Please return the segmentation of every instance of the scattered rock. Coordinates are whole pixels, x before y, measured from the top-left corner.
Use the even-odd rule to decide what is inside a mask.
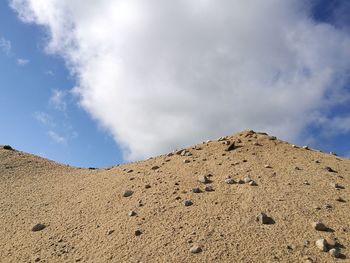
[[[198,181],[205,184],[210,183],[210,181],[208,177],[206,176],[199,176],[198,179]]]
[[[253,186],[257,186],[257,183],[253,180],[252,179],[249,183],[249,185]]]
[[[143,233],[142,232],[141,230],[137,230],[134,232],[135,236],[139,236]]]
[[[330,183],[331,186],[336,189],[342,189],[343,187],[336,183],[332,183],[334,182]]]
[[[193,203],[191,200],[184,200],[183,204],[186,206],[190,206],[194,204]]]
[[[274,136],[269,136],[268,139],[271,140],[276,140],[278,138]]]
[[[107,231],[107,235],[111,235],[115,230],[111,229]]]
[[[338,155],[334,152],[330,152],[331,155],[337,156]]]
[[[128,212],[128,216],[133,217],[131,216],[136,216],[137,213],[135,211],[131,210]]]
[[[248,183],[252,181],[253,180],[249,177],[246,177],[243,179],[244,183]]]
[[[333,257],[336,258],[340,258],[341,255],[340,250],[339,248],[333,248],[329,250],[329,254]]]
[[[214,191],[213,187],[209,185],[208,184],[205,188],[206,193],[207,192],[211,192]]]
[[[191,253],[196,254],[202,252],[202,250],[200,246],[194,245],[196,246],[191,247],[190,250]]]
[[[273,168],[269,165],[267,164],[263,166],[266,168]]]
[[[5,145],[4,144],[3,149],[8,150],[15,150],[9,145]]]
[[[262,212],[258,214],[256,218],[256,221],[260,223],[261,224],[274,224],[274,220],[270,217],[265,214],[265,213]]]
[[[322,251],[327,252],[328,250],[328,245],[326,240],[324,239],[320,239],[315,242],[315,243],[318,249]]]
[[[326,166],[325,169],[326,170],[329,172],[337,173],[337,171],[336,171],[330,167],[328,166]]]
[[[46,226],[46,225],[39,223],[37,225],[36,223],[33,227],[32,225],[32,231],[35,232],[43,230]]]
[[[151,188],[151,185],[150,184],[146,184],[145,187],[145,189],[147,189]]]
[[[190,163],[190,160],[186,159],[182,161],[185,163]]]
[[[169,153],[165,156],[170,157],[174,155],[175,154],[171,152]]]
[[[160,167],[156,165],[151,167],[152,170],[156,170],[160,168]]]
[[[318,160],[313,161],[318,164],[321,162]]]
[[[303,149],[309,150],[309,147],[307,146],[302,146]]]
[[[345,203],[346,202],[343,198],[339,197],[335,199],[336,201]]]
[[[201,193],[201,192],[200,188],[196,187],[197,188],[192,188],[192,192],[195,193]]]
[[[327,245],[331,248],[335,247],[337,244],[337,242],[335,238],[331,237],[326,237],[325,239],[327,243]]]
[[[226,151],[230,151],[235,149],[235,141],[231,142],[230,144],[226,149]]]
[[[236,183],[234,179],[230,177],[229,177],[225,179],[225,183],[228,184],[235,184]]]
[[[126,190],[125,192],[124,190],[123,197],[128,197],[132,196],[134,192],[130,190]]]
[[[294,148],[298,148],[296,145],[292,144],[293,149]]]
[[[245,182],[241,179],[240,179],[236,182],[239,184],[244,184]]]
[[[327,231],[328,229],[322,222],[318,221],[317,222],[313,222],[312,225],[313,228],[318,231]]]

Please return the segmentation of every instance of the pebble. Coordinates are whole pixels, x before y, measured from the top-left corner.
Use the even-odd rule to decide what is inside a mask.
[[[130,190],[126,190],[125,192],[124,190],[123,197],[128,197],[132,196],[134,192]]]
[[[226,149],[226,151],[230,151],[235,149],[235,142],[233,141]]]
[[[107,231],[107,235],[111,235],[115,230],[111,229]]]
[[[39,224],[35,224],[32,228],[32,231],[35,232],[43,230],[46,226],[44,224],[38,223]]]
[[[228,184],[235,184],[236,183],[234,179],[229,177],[225,179],[225,183]]]
[[[174,155],[175,154],[171,152],[169,153],[165,156],[170,157]]]
[[[13,150],[13,148],[9,145],[5,145],[4,144],[3,149],[8,150]]]
[[[293,148],[297,148],[297,146],[293,144],[292,146]]]
[[[342,203],[346,202],[343,198],[339,197],[335,199],[335,200],[339,202],[344,202]]]
[[[190,206],[194,204],[193,203],[191,200],[184,200],[183,204],[186,206]]]
[[[184,162],[182,163],[190,163],[190,160],[186,159],[182,161]]]
[[[146,184],[145,187],[147,189],[151,188],[151,185],[150,184]]]
[[[156,165],[151,167],[152,170],[156,170],[160,168],[160,167]]]
[[[194,245],[196,246],[191,247],[190,250],[191,253],[196,254],[202,252],[202,250],[200,246]]]
[[[141,230],[136,230],[134,234],[136,235],[134,236],[139,236],[143,233],[142,232]]]
[[[326,241],[330,248],[331,246],[332,248],[336,246],[337,242],[335,238],[330,237],[326,237],[325,239]]]
[[[197,188],[192,188],[192,192],[195,193],[201,193],[201,192],[200,188],[196,187]]]
[[[308,150],[309,150],[309,147],[308,146],[304,146],[301,148]]]
[[[198,179],[199,182],[204,183],[205,183],[205,184],[210,182],[210,181],[207,176],[199,176]]]
[[[131,217],[136,215],[137,213],[134,211],[132,210],[128,212],[128,216],[130,216]]]
[[[244,183],[248,183],[252,181],[253,180],[249,177],[246,177],[243,179]]]
[[[312,225],[313,228],[318,231],[327,231],[328,229],[322,222],[318,221],[317,222],[313,222]]]
[[[257,221],[261,224],[273,224],[273,220],[272,218],[268,216],[264,213],[262,213],[262,212],[258,214],[256,218]]]
[[[330,167],[328,166],[326,166],[325,169],[326,170],[329,172],[337,173],[336,172],[336,171]]]
[[[252,179],[249,183],[249,185],[253,186],[257,186],[257,183],[253,180]]]
[[[339,248],[333,248],[329,250],[329,254],[333,257],[336,258],[340,258],[341,255],[340,250]]]
[[[269,165],[267,164],[263,166],[266,168],[273,168]]]
[[[335,183],[330,183],[331,186],[336,189],[340,189],[341,187],[339,184]]]
[[[315,243],[317,247],[318,248],[322,251],[327,252],[328,250],[328,245],[326,240],[324,239],[320,239],[315,242]]]
[[[207,192],[211,192],[214,191],[213,187],[208,185],[208,186],[205,187],[205,191]]]

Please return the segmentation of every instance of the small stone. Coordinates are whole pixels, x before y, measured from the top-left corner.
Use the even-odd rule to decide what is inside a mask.
[[[134,232],[135,236],[139,236],[143,233],[142,232],[141,230],[137,230]]]
[[[234,141],[231,143],[230,144],[226,149],[226,151],[230,151],[235,149],[235,142]]]
[[[321,162],[318,160],[313,161],[318,164],[319,163]]]
[[[13,150],[13,148],[9,145],[5,145],[4,144],[3,149],[8,150]]]
[[[192,191],[194,193],[201,193],[201,192],[200,188],[196,187],[197,188],[193,188]]]
[[[268,139],[271,140],[275,140],[278,139],[274,136],[269,136]]]
[[[333,248],[329,250],[329,254],[333,257],[335,258],[339,258],[341,256],[340,249],[338,248]]]
[[[335,199],[335,200],[339,202],[344,202],[342,203],[346,202],[343,198],[339,197]]]
[[[169,153],[165,156],[170,157],[174,155],[175,154],[171,152]]]
[[[336,173],[337,173],[335,170],[328,166],[326,166],[325,169],[326,170],[329,172]]]
[[[314,262],[312,258],[308,256],[304,256],[303,259],[304,259],[304,263],[313,263]]]
[[[326,237],[325,239],[329,247],[332,248],[336,246],[337,244],[337,242],[335,238],[331,237]]]
[[[134,211],[132,210],[128,212],[128,216],[133,217],[131,216],[136,216],[137,213]]]
[[[156,170],[160,168],[160,167],[156,165],[151,167],[152,170]]]
[[[330,184],[333,188],[338,189],[342,188],[339,184],[335,183],[330,183]]]
[[[190,163],[190,160],[186,159],[182,161],[185,163]]]
[[[42,259],[40,257],[36,257],[34,260],[36,262],[38,262]]]
[[[241,179],[240,179],[236,182],[239,184],[244,184],[245,182]]]
[[[318,248],[322,251],[326,252],[328,251],[328,247],[327,243],[325,239],[320,239],[315,242],[315,243],[317,247]]]
[[[35,232],[43,230],[46,226],[44,224],[38,223],[39,224],[35,224],[32,228],[32,231]]]
[[[183,204],[186,206],[190,206],[194,204],[193,203],[191,200],[184,200]]]
[[[199,176],[198,179],[198,181],[205,184],[210,182],[210,181],[207,176]]]
[[[151,185],[150,184],[146,184],[145,187],[147,189],[151,188]]]
[[[208,185],[208,186],[205,187],[205,191],[207,192],[211,192],[214,191],[213,187]]]
[[[248,183],[252,181],[253,180],[249,177],[246,177],[243,179],[244,183]]]
[[[273,168],[269,165],[267,164],[263,166],[266,168]]]
[[[134,192],[130,190],[126,190],[125,192],[124,190],[123,197],[128,197],[132,196]]]
[[[292,145],[293,148],[297,148],[297,146],[293,144]]]
[[[249,185],[253,186],[257,186],[257,183],[253,180],[252,179],[249,183]]]
[[[302,146],[303,149],[309,150],[309,147],[305,145],[306,146]]]
[[[202,252],[202,250],[200,246],[194,245],[196,246],[191,247],[190,250],[191,253],[196,254]]]
[[[318,222],[313,222],[312,225],[313,228],[318,231],[327,231],[328,229],[322,222],[316,221]]]
[[[235,184],[236,183],[234,179],[229,177],[225,179],[225,183],[228,184]]]
[[[115,230],[111,229],[107,231],[107,235],[111,235]]]
[[[338,155],[334,152],[330,152],[331,155],[337,156]]]
[[[274,222],[274,220],[270,217],[266,215],[267,214],[261,212],[261,213],[258,214],[256,218],[257,221],[261,224],[273,224]]]

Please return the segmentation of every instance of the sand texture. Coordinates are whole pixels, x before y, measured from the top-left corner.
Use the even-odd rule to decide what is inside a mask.
[[[101,169],[82,169],[63,165],[19,151],[0,148],[0,262],[210,262],[350,262],[350,160],[289,144],[262,133],[245,131],[234,135],[192,146],[181,152],[156,157],[143,161]],[[317,247],[315,241],[328,238],[326,251],[334,247],[339,254],[337,258]],[[259,213],[265,213],[269,218],[268,225],[256,220]],[[322,222],[327,229],[316,230],[313,222]],[[32,229],[35,224],[41,224],[45,227],[36,232]],[[199,180],[209,180],[205,184]]]

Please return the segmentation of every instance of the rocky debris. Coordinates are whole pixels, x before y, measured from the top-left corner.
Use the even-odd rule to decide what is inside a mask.
[[[175,154],[171,152],[169,153],[165,156],[170,157],[174,155]]]
[[[251,180],[248,184],[252,186],[257,186],[257,183],[253,180]]]
[[[325,169],[326,171],[334,173],[337,173],[337,171],[336,171],[330,167],[328,166],[326,166]]]
[[[228,184],[235,184],[236,183],[234,179],[230,177],[229,177],[225,179],[225,183]]]
[[[130,217],[138,215],[137,214],[135,211],[131,210],[128,212],[128,216]]]
[[[193,203],[191,200],[184,200],[183,204],[186,206],[190,206],[194,204]]]
[[[296,145],[292,144],[293,149],[294,148],[298,148]]]
[[[182,155],[180,154],[186,149],[182,149],[181,150],[177,150],[174,152],[178,155]]]
[[[278,139],[276,138],[278,137],[273,136],[269,136],[268,139],[273,141]]]
[[[3,149],[8,150],[15,150],[9,145],[5,145],[4,144]]]
[[[151,185],[150,184],[146,184],[145,187],[145,189],[147,189],[151,188]]]
[[[38,224],[33,225],[31,230],[34,232],[40,231],[44,229],[45,227],[46,229],[46,225],[40,223],[36,223]]]
[[[111,235],[115,230],[111,229],[107,231],[107,235]]]
[[[236,182],[239,184],[244,184],[245,183],[244,180],[240,179]]]
[[[340,249],[338,248],[333,248],[329,250],[329,254],[333,257],[336,258],[340,258],[341,256]]]
[[[244,183],[248,183],[252,181],[252,179],[251,178],[247,176],[248,177],[246,177],[243,179]]]
[[[336,246],[337,244],[337,242],[335,238],[331,237],[326,237],[325,239],[327,243],[328,246],[332,248]]]
[[[329,250],[328,247],[327,241],[324,239],[320,239],[315,242],[317,248],[322,251],[327,252]]]
[[[258,214],[256,218],[256,221],[260,223],[261,224],[274,224],[274,220],[270,217],[264,213],[262,212]]]
[[[309,147],[305,145],[306,146],[302,146],[303,149],[309,150]]]
[[[151,167],[152,170],[156,170],[160,168],[160,167],[156,165]]]
[[[331,155],[337,156],[338,155],[334,152],[330,152]]]
[[[184,164],[189,163],[190,163],[190,160],[186,159],[182,161],[184,162],[182,163],[186,163]]]
[[[227,147],[225,151],[231,151],[235,149],[235,141],[234,141],[230,143],[228,147]]]
[[[191,152],[187,150],[183,150],[180,155],[183,156],[192,156],[192,153]]]
[[[315,160],[314,162],[318,164],[320,163],[320,160]]]
[[[200,246],[196,245],[192,247],[191,246],[190,251],[191,253],[196,254],[202,252],[202,250]]]
[[[260,143],[256,142],[254,142],[253,145],[256,146],[262,146]]]
[[[131,190],[125,190],[122,195],[124,197],[128,197],[132,196],[134,192]]]
[[[193,187],[191,191],[194,193],[201,193],[201,189],[197,187],[194,188]]]
[[[143,233],[142,232],[141,230],[137,230],[134,232],[135,236],[139,236]]]
[[[311,184],[307,181],[304,181],[303,184],[305,185],[309,185]]]
[[[346,201],[346,200],[340,197],[337,197],[335,200],[339,202],[341,202],[345,203]]]
[[[267,164],[263,166],[266,168],[273,168],[269,165]]]
[[[208,184],[205,188],[206,193],[207,192],[211,192],[214,191],[213,187],[209,185]]]
[[[342,189],[344,188],[337,183],[331,182],[333,183],[330,183],[331,186],[336,189]]]
[[[327,231],[328,229],[326,226],[326,225],[319,221],[315,222],[313,222],[312,225],[313,228],[318,231]]]
[[[211,182],[207,176],[199,176],[198,179],[199,182],[206,184]]]

